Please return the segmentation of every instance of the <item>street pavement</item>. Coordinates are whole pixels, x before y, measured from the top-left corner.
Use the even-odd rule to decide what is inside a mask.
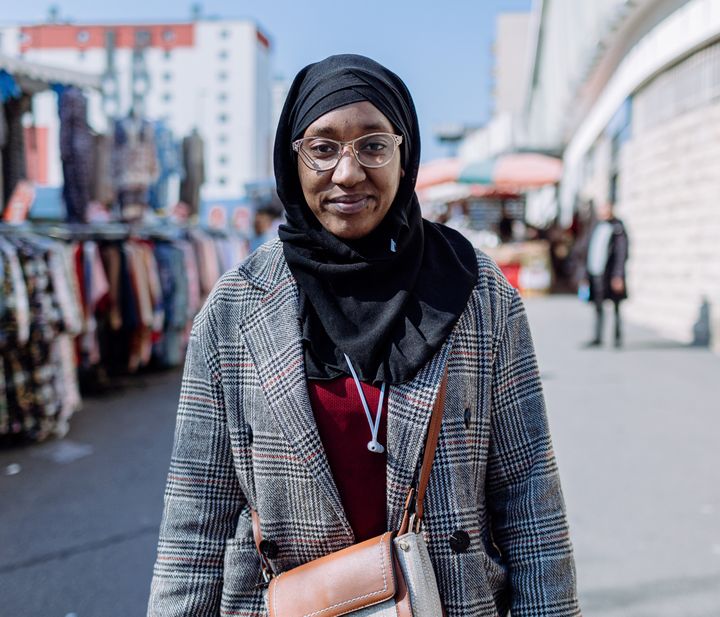
[[[640,328],[628,327],[625,348],[581,349],[580,344],[591,333],[591,310],[568,296],[529,299],[527,303],[544,383],[553,439],[560,468],[576,555],[581,601],[585,617],[720,617],[720,357],[664,340]],[[64,440],[0,453],[0,617],[132,617],[144,615],[153,565],[181,373],[177,371],[137,378],[112,396],[88,399]]]

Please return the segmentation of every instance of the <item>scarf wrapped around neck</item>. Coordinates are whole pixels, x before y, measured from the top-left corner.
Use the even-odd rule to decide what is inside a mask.
[[[462,235],[448,228],[422,219],[415,188],[420,158],[420,141],[417,116],[410,93],[399,77],[371,59],[356,55],[337,55],[303,68],[292,83],[279,121],[274,150],[274,164],[278,193],[286,211],[286,223],[278,230],[287,263],[298,285],[306,374],[309,379],[330,379],[349,373],[343,354],[348,354],[361,380],[367,382],[397,384],[409,381],[440,348],[464,310],[477,279],[477,263],[473,247]],[[403,136],[402,155],[403,177],[390,209],[379,226],[361,240],[342,240],[324,229],[305,202],[298,174],[298,161],[290,146],[316,119],[333,110],[362,100],[371,102]]]

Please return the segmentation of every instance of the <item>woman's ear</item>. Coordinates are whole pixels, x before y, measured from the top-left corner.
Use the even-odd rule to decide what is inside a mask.
[[[401,173],[400,171],[401,177],[402,179],[405,175],[405,173],[404,169],[401,168]]]

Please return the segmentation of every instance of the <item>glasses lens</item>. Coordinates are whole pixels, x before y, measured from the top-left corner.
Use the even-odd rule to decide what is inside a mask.
[[[362,165],[369,167],[380,167],[385,165],[389,162],[393,155],[395,150],[395,142],[392,135],[385,133],[378,133],[365,136],[357,141],[355,145],[357,153],[358,159]]]
[[[302,141],[301,151],[316,169],[328,169],[334,166],[337,162],[340,151],[339,144],[333,141],[320,138],[307,138]]]

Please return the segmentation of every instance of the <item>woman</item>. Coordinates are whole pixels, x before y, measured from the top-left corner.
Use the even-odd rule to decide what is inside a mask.
[[[293,82],[280,120],[275,145],[275,169],[279,195],[288,215],[278,240],[265,244],[238,268],[224,275],[194,325],[184,378],[149,615],[264,615],[259,560],[253,543],[251,509],[257,511],[271,566],[278,573],[399,526],[407,487],[412,483],[439,383],[448,366],[447,397],[435,462],[426,500],[425,530],[447,617],[505,615],[578,615],[572,554],[534,354],[521,301],[490,260],[454,231],[422,220],[414,189],[420,158],[419,130],[412,99],[401,79],[375,62],[360,56],[342,54],[304,68]]]

